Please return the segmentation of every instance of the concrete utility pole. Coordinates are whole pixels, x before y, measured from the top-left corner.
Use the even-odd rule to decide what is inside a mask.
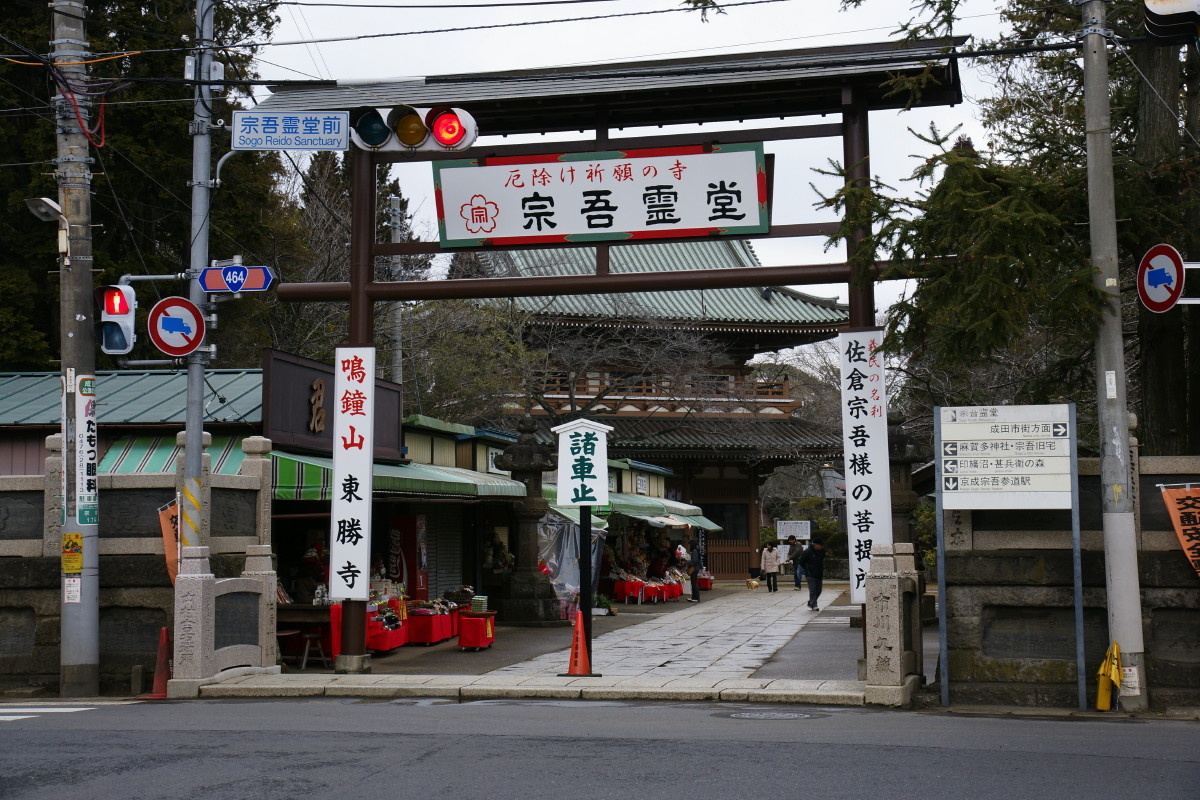
[[[206,83],[211,77],[215,0],[197,0],[196,53],[194,66],[195,88],[194,118],[189,127],[193,140],[193,159],[190,268],[188,272],[188,297],[204,314],[207,295],[196,279],[209,263],[209,243],[210,192],[212,96],[211,86]],[[203,346],[187,356],[187,400],[185,418],[184,484],[180,504],[179,532],[184,546],[208,546],[207,526],[202,523],[202,450],[204,373],[211,349]]]
[[[90,192],[91,166],[88,135],[80,126],[90,124],[88,102],[60,84],[53,101],[56,120],[57,156],[54,160],[62,220],[67,232],[67,255],[60,273],[60,307],[61,365],[64,391],[62,456],[63,482],[63,557],[60,636],[60,695],[67,698],[99,695],[99,597],[98,506],[94,384],[95,348]],[[85,28],[86,6],[82,0],[53,0],[53,59],[66,84],[86,83],[89,52]],[[77,559],[67,557],[68,544],[81,536],[82,552],[81,573]]]
[[[1105,0],[1089,0],[1083,4],[1084,77],[1090,233],[1095,286],[1105,295],[1107,308],[1101,320],[1096,349],[1096,371],[1101,448],[1101,478],[1109,634],[1120,645],[1122,666],[1127,670],[1121,693],[1121,706],[1128,710],[1145,710],[1149,702],[1145,675],[1142,619],[1128,429],[1113,180],[1107,51]]]

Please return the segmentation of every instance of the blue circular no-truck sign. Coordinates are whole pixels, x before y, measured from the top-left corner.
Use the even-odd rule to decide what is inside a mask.
[[[177,357],[187,356],[203,344],[205,333],[205,324],[203,316],[197,306],[185,297],[168,297],[161,300],[151,309],[147,322],[148,333],[155,346],[166,355]]]

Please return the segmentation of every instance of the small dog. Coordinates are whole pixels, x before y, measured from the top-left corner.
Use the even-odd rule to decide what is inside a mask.
[[[746,579],[746,588],[752,591],[759,589],[760,584],[758,580],[753,578]]]

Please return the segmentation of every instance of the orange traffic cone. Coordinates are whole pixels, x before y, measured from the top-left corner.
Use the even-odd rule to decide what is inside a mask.
[[[591,671],[590,662],[585,639],[583,612],[577,611],[574,627],[574,631],[571,649],[570,662],[568,672],[559,676],[561,677],[584,676],[595,677]]]
[[[153,687],[151,694],[140,696],[144,699],[167,699],[167,684],[169,677],[169,668],[170,648],[168,631],[167,627],[161,627],[160,633],[156,667],[155,667]]]

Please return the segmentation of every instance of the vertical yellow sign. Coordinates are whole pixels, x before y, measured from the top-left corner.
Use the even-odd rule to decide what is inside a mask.
[[[62,533],[61,567],[64,574],[81,574],[83,570],[83,533]]]

